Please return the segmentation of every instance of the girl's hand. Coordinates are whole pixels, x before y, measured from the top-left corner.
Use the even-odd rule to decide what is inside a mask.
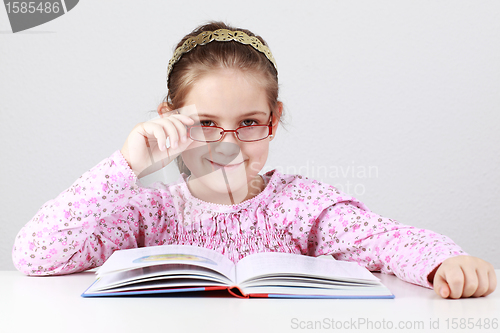
[[[434,291],[440,296],[444,298],[451,298],[455,299],[460,298],[486,296],[494,291],[497,283],[496,276],[493,266],[489,263],[479,258],[464,255],[446,259],[442,264],[429,275],[428,279],[434,286]]]
[[[186,126],[193,125],[194,120],[186,115],[180,114],[173,111],[169,114],[161,114],[159,118],[149,121],[137,124],[132,130],[126,140],[124,145],[121,150],[122,154],[135,174],[140,178],[159,170],[167,165],[189,146],[193,141],[187,134]],[[167,138],[169,138],[170,145],[167,149]]]

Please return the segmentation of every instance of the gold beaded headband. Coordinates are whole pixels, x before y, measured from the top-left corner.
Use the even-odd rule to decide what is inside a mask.
[[[214,40],[219,41],[236,41],[246,45],[250,45],[259,52],[263,53],[274,66],[277,71],[277,66],[274,58],[269,48],[262,43],[256,36],[249,36],[245,33],[241,31],[233,31],[225,29],[219,29],[214,31],[205,31],[194,37],[189,38],[179,47],[175,51],[172,58],[169,62],[167,69],[167,81],[175,63],[178,62],[182,55],[192,50],[198,45],[206,45]]]

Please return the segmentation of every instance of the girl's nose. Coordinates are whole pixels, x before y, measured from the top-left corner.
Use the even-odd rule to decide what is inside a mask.
[[[235,132],[225,132],[220,142],[232,142],[237,144],[239,140],[238,140]]]
[[[227,156],[238,155],[238,154],[240,150],[239,144],[239,140],[237,138],[235,133],[231,133],[224,133],[224,135],[220,142],[215,143],[215,152],[223,154]]]

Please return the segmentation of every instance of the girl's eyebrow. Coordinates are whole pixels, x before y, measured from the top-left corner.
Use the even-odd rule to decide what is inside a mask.
[[[240,116],[241,117],[245,117],[257,115],[262,115],[267,116],[267,113],[262,111],[253,111],[249,112]],[[198,114],[198,117],[205,117],[215,119],[219,119],[219,117],[214,115],[208,114]]]

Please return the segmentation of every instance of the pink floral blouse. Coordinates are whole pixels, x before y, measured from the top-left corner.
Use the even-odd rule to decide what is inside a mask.
[[[312,256],[331,255],[338,260],[354,261],[370,270],[393,274],[406,281],[428,287],[427,276],[436,266],[449,257],[465,254],[450,238],[437,233],[400,224],[396,221],[373,213],[361,202],[329,185],[298,175],[286,175],[274,170],[261,175],[266,183],[265,189],[255,197],[235,205],[222,205],[205,202],[192,196],[187,186],[186,175],[182,174],[178,181],[170,185],[161,184],[151,188],[141,187],[119,150],[84,174],[70,187],[53,200],[47,202],[17,235],[13,250],[13,260],[16,268],[28,275],[67,274],[101,266],[114,250],[168,244],[191,244],[216,250],[235,262],[250,254],[258,252],[285,252]]]

